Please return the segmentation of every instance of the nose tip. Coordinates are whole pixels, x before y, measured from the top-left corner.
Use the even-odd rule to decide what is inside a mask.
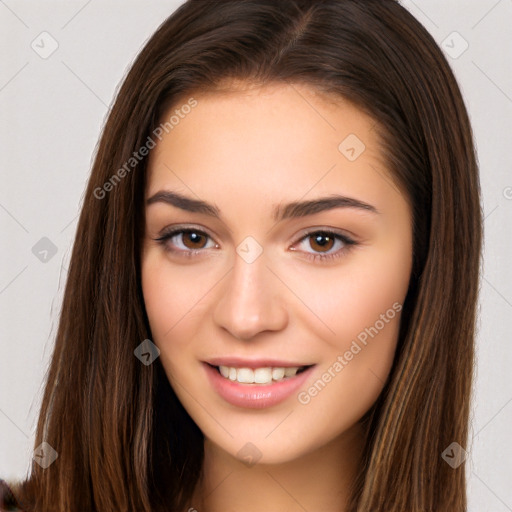
[[[267,330],[274,330],[262,327],[263,323],[258,315],[249,320],[245,319],[245,320],[240,319],[238,322],[232,322],[230,326],[226,326],[231,335],[238,340],[242,341],[246,341],[250,340],[256,336],[259,332]]]

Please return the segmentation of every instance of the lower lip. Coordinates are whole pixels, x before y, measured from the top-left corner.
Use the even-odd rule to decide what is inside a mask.
[[[273,406],[282,402],[289,397],[301,387],[311,374],[315,365],[310,367],[296,376],[287,378],[283,380],[264,385],[260,384],[246,384],[224,378],[218,371],[217,368],[213,367],[206,363],[203,363],[210,382],[219,395],[226,401],[234,406],[247,408],[260,409]]]

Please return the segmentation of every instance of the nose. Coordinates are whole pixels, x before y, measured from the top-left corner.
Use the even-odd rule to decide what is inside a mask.
[[[234,337],[241,340],[248,340],[265,331],[278,331],[286,327],[288,320],[288,313],[283,300],[283,285],[267,267],[267,261],[263,254],[250,264],[236,254],[233,268],[224,279],[224,285],[220,290],[220,296],[214,310],[214,321],[217,325],[226,330]]]

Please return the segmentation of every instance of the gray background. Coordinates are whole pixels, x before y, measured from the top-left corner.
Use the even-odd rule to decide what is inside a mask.
[[[97,139],[118,83],[145,41],[181,1],[39,1],[0,0],[0,145],[0,229],[2,238],[0,276],[0,477],[22,478],[30,463],[44,376],[51,353],[77,218]],[[401,3],[420,20],[446,52],[461,87],[471,117],[479,156],[485,218],[485,261],[481,287],[477,376],[472,418],[472,435],[467,466],[471,512],[512,512],[512,444],[509,427],[512,423],[512,347],[510,334],[512,306],[511,236],[512,212],[512,158],[509,150],[512,121],[512,47],[510,33],[512,25],[512,0],[484,1],[407,0]],[[59,44],[55,52],[48,56],[53,44]]]

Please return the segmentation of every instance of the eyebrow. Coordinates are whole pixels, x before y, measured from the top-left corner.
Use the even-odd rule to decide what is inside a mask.
[[[304,217],[310,215],[337,208],[351,208],[358,209],[378,214],[379,212],[373,205],[354,198],[334,194],[330,196],[318,198],[313,200],[292,202],[284,205],[278,205],[274,207],[273,214],[274,221],[281,221],[290,218]],[[204,201],[198,199],[194,199],[172,191],[162,190],[147,199],[146,204],[165,203],[189,212],[204,214],[210,216],[220,219],[222,214],[217,207]]]

